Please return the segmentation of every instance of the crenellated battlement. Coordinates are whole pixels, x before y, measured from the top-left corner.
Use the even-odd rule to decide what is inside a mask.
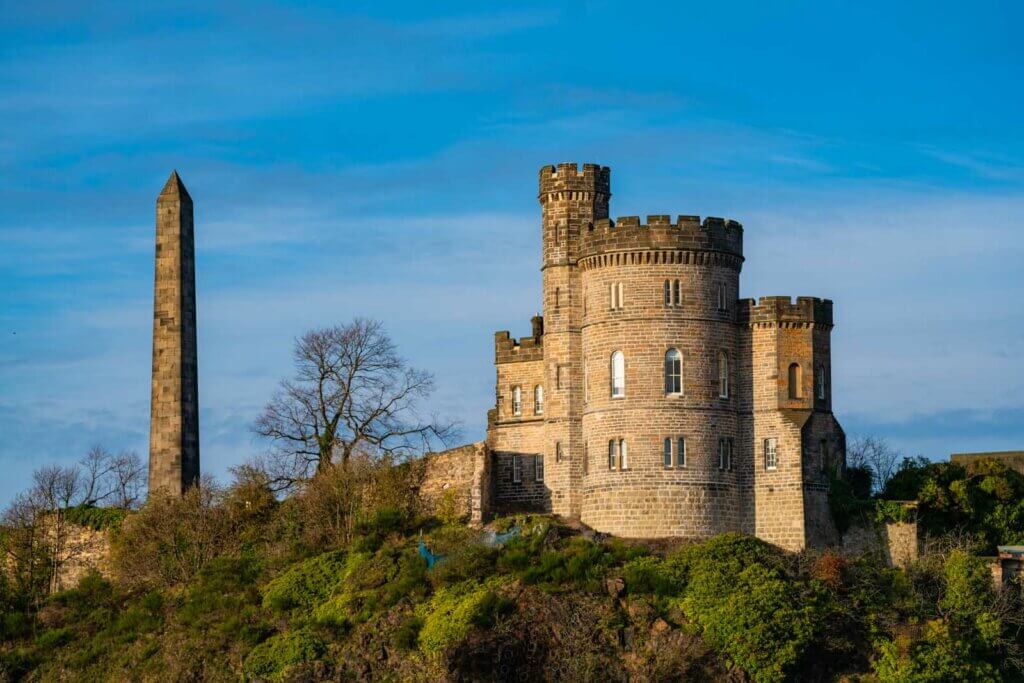
[[[548,165],[541,168],[539,174],[539,190],[541,201],[545,201],[547,195],[557,192],[592,192],[606,197],[610,196],[610,167],[593,164],[583,164],[581,169],[574,163],[561,163],[556,166]],[[573,197],[559,197],[563,199],[573,199]]]
[[[512,338],[509,331],[500,331],[495,333],[495,363],[499,364],[506,363],[543,360],[543,336],[522,337],[518,339]]]
[[[716,217],[706,217],[702,222],[699,216],[679,215],[674,223],[669,215],[648,215],[646,223],[641,223],[639,216],[623,216],[615,220],[607,219],[596,220],[585,229],[582,235],[581,257],[617,252],[641,250],[681,250],[721,252],[742,258],[743,248],[743,229],[741,224],[735,221]]]
[[[738,302],[738,322],[750,324],[803,325],[810,324],[831,328],[833,324],[833,304],[832,300],[813,297],[797,297],[795,304],[790,296],[766,296],[757,301],[750,299],[743,299]]]

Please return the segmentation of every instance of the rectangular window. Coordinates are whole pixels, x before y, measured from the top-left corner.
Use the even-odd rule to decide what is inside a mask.
[[[563,457],[563,453],[562,446],[561,442],[556,442],[555,447],[555,453],[556,463],[562,462]]]
[[[672,467],[673,462],[672,457],[672,438],[665,438],[663,444],[663,461],[664,467],[668,468]]]
[[[584,403],[589,403],[589,376],[588,367],[585,360],[583,364]]]
[[[608,445],[608,469],[612,470],[616,469],[616,440],[609,440]]]
[[[670,306],[672,301],[671,296],[670,281],[665,279],[664,284],[664,306]]]
[[[624,287],[623,283],[610,283],[610,308],[613,310],[621,310],[624,306]]]
[[[554,301],[554,307],[555,311],[558,311],[560,307],[560,288],[556,286],[555,290]]]
[[[676,467],[686,467],[686,443],[684,437],[678,437],[677,441],[676,462]]]
[[[588,445],[584,442],[583,465],[583,471],[584,475],[589,475],[589,450]]]
[[[718,289],[718,310],[723,312],[728,310],[727,297],[727,290],[725,284],[719,284]]]
[[[515,455],[513,458],[512,464],[513,468],[512,477],[514,483],[520,483],[522,479],[522,471],[521,456]]]
[[[827,472],[830,466],[829,456],[828,441],[823,438],[820,442],[821,468],[822,472]]]
[[[719,385],[719,397],[725,399],[729,398],[729,381],[730,377],[729,370],[729,359],[725,350],[719,352],[718,357]]]
[[[620,439],[618,443],[619,447],[619,467],[622,471],[628,469],[627,445],[625,439]]]
[[[673,303],[676,307],[681,305],[681,284],[679,280],[675,280],[673,283]]]
[[[766,438],[764,441],[764,466],[766,470],[775,470],[777,467],[777,442],[776,438]]]
[[[512,409],[513,415],[517,416],[521,415],[522,406],[521,399],[521,387],[515,386],[512,391]]]
[[[535,481],[540,482],[544,481],[544,459],[543,455],[534,456]]]
[[[730,438],[720,438],[718,442],[718,451],[719,461],[718,465],[720,470],[730,470],[731,466],[733,445],[733,440]]]
[[[556,365],[556,388],[560,390],[565,388],[565,367],[562,365]]]
[[[617,300],[619,310],[620,309],[624,308],[624,286],[621,282],[617,284],[617,289],[618,295]]]

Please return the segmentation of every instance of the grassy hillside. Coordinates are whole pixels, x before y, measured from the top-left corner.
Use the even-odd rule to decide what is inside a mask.
[[[355,468],[320,475],[297,494],[279,502],[258,480],[242,478],[226,490],[208,484],[180,499],[156,499],[123,519],[103,519],[115,527],[112,577],[86,576],[77,588],[47,597],[15,588],[12,571],[0,574],[0,680],[84,681],[559,680],[948,681],[1021,680],[1021,600],[1015,591],[995,592],[986,563],[953,543],[932,551],[907,570],[889,569],[873,558],[849,558],[831,552],[786,554],[756,539],[730,533],[701,543],[627,543],[543,516],[502,517],[482,531],[461,524],[453,510],[426,517],[411,496],[401,468]]]

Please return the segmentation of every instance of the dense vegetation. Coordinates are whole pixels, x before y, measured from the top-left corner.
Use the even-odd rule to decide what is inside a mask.
[[[680,680],[853,680],[874,681],[1021,680],[1020,599],[1015,591],[995,592],[987,565],[960,542],[937,544],[907,571],[888,568],[875,557],[848,558],[831,552],[787,554],[753,538],[732,534],[693,544],[629,544],[539,516],[500,518],[491,525],[491,532],[516,531],[503,543],[494,543],[494,535],[422,514],[409,492],[409,468],[355,459],[345,468],[334,468],[314,478],[297,493],[279,502],[256,470],[241,470],[234,484],[223,490],[208,482],[182,499],[157,498],[116,526],[112,578],[89,575],[75,588],[35,602],[0,578],[0,678],[39,680]],[[420,541],[442,559],[430,570],[419,549]]]

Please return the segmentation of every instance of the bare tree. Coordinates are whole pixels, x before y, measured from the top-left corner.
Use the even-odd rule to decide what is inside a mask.
[[[897,471],[899,462],[903,459],[901,452],[891,447],[884,438],[871,435],[855,437],[850,443],[847,450],[847,465],[853,467],[866,467],[871,471],[873,488],[877,491],[881,491]]]
[[[422,415],[419,409],[433,391],[433,378],[429,373],[409,367],[399,355],[380,322],[357,318],[350,324],[311,331],[297,340],[294,352],[296,371],[294,379],[284,381],[255,424],[256,433],[272,442],[266,465],[276,490],[288,488],[337,464],[346,468],[353,453],[362,452],[372,456],[386,455],[398,461],[428,450],[436,443],[444,444],[454,434],[455,424]]]
[[[78,504],[94,506],[106,504],[125,509],[132,509],[140,503],[145,470],[138,455],[131,451],[123,451],[115,455],[98,445],[93,447],[79,463],[81,475],[81,493]]]

